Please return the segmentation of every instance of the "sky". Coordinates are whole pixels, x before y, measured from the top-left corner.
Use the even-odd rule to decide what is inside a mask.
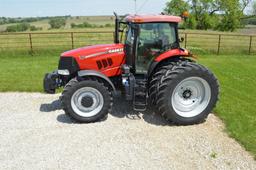
[[[79,16],[85,16],[106,15],[112,15],[115,10],[119,15],[127,14],[131,14],[135,13],[135,0],[0,0],[0,16],[9,17],[26,17],[49,16],[62,16],[66,15]],[[166,3],[169,0],[137,0],[137,8],[139,14],[158,14],[162,12],[164,8]]]

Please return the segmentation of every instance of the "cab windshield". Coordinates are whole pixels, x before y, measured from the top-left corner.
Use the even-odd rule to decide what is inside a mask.
[[[139,48],[143,50],[150,50],[148,49],[154,50],[158,50],[159,52],[169,50],[167,49],[177,48],[178,46],[176,33],[175,24],[167,23],[145,23],[139,25],[140,27],[139,44]]]
[[[138,48],[137,59],[137,64],[136,66],[137,72],[141,72],[143,73],[147,72],[149,66],[154,59],[154,58],[158,56],[162,53],[171,49],[174,49],[179,47],[179,43],[177,41],[177,35],[176,31],[175,24],[169,23],[146,23],[144,24],[140,24],[140,31],[138,45],[137,50]]]

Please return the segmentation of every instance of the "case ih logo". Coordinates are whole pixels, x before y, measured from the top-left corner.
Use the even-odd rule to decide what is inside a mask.
[[[109,50],[108,53],[112,53],[123,52],[123,48],[119,48],[121,49],[117,49]]]
[[[83,56],[78,57],[82,60],[94,57],[105,54],[116,53],[123,52],[124,51],[123,48],[119,48],[121,49],[113,49],[108,51],[96,53],[90,55],[84,56]]]

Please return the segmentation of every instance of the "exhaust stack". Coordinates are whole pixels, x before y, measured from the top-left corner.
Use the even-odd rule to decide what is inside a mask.
[[[118,15],[114,12],[115,18],[115,28],[114,43],[118,44],[119,42],[120,44],[119,39],[119,24],[120,20]]]

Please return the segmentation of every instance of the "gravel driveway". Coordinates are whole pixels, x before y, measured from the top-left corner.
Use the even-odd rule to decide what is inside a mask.
[[[188,126],[177,126],[171,125],[158,116],[148,113],[136,115],[129,108],[125,102],[120,98],[115,102],[113,113],[105,120],[101,122],[92,124],[78,124],[70,120],[62,111],[58,99],[60,95],[48,95],[36,93],[0,93],[0,169],[100,169],[247,169],[256,169],[256,162],[251,155],[247,152],[234,140],[228,137],[223,130],[223,125],[219,119],[214,115],[210,115],[206,122],[200,125]]]

